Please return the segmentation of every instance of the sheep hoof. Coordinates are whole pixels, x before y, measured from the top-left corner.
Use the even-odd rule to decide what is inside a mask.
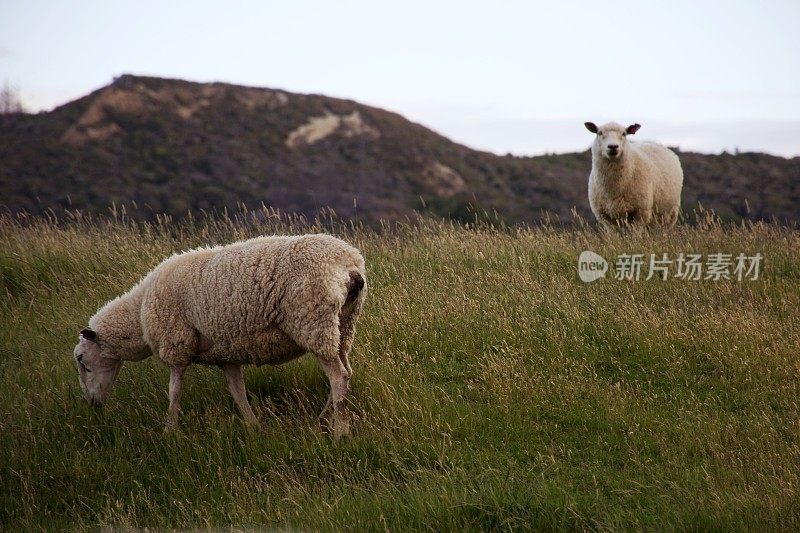
[[[318,420],[319,424],[320,431],[323,433],[331,433],[333,428],[332,427],[331,421],[329,416],[320,416]]]
[[[249,431],[256,432],[260,432],[262,428],[260,422],[257,420],[248,420],[246,421],[245,422],[245,426]]]
[[[333,432],[333,437],[337,440],[351,435],[350,424],[350,419],[348,415],[344,413],[338,413],[334,415]]]
[[[333,436],[335,440],[339,440],[344,438],[348,438],[351,436],[351,432],[349,426],[345,428],[339,427],[334,428]]]

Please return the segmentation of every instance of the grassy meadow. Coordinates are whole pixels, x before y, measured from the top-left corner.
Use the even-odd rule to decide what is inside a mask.
[[[370,290],[351,357],[354,373],[351,407],[356,417],[352,438],[338,441],[318,431],[317,416],[328,394],[325,376],[309,356],[280,367],[247,368],[246,377],[251,402],[263,426],[259,432],[245,429],[219,370],[196,366],[187,371],[179,430],[164,435],[168,371],[156,358],[125,364],[106,408],[94,409],[82,399],[71,354],[79,331],[102,304],[126,290],[168,254],[197,246],[271,233],[297,233],[316,228],[294,219],[213,217],[177,223],[136,224],[122,219],[13,219],[5,215],[0,224],[0,530],[114,527],[200,528],[225,527],[315,530],[800,530],[800,232],[769,224],[723,225],[710,218],[671,230],[601,235],[588,226],[514,229],[429,222],[385,228],[380,232],[338,224],[331,230],[359,247],[367,260]],[[601,280],[587,285],[577,278],[577,255],[588,248],[609,259],[620,253],[762,253],[765,259],[757,281]]]

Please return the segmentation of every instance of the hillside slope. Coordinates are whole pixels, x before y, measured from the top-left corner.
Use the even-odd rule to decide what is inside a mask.
[[[39,213],[46,209],[67,207],[90,211],[105,211],[112,202],[138,206],[141,217],[164,212],[180,217],[191,211],[232,208],[241,202],[252,209],[263,204],[285,211],[313,215],[328,206],[341,216],[369,221],[401,218],[418,211],[459,219],[469,217],[469,205],[496,212],[507,222],[534,221],[546,210],[568,220],[574,207],[583,216],[590,216],[585,186],[591,162],[588,152],[526,158],[501,156],[469,149],[390,112],[341,99],[216,83],[210,84],[124,75],[108,86],[47,113],[0,116],[0,206],[11,211]],[[711,155],[681,153],[686,175],[683,208],[690,210],[699,203],[725,217],[800,219],[800,158],[786,159],[763,154]]]

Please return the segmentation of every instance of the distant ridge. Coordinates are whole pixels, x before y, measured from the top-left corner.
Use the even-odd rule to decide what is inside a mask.
[[[381,219],[399,219],[416,213],[471,220],[473,208],[494,212],[507,223],[536,222],[545,211],[569,221],[573,210],[591,220],[586,191],[590,162],[589,152],[524,158],[498,155],[469,149],[394,113],[342,99],[218,83],[203,84],[179,80],[123,75],[107,86],[47,113],[0,115],[0,205],[5,211],[39,213],[49,208],[70,208],[104,213],[112,203],[138,205],[143,216],[165,213],[180,217],[192,211],[265,205],[311,216],[328,207],[344,218],[357,218],[372,224]],[[800,158],[787,159],[759,153],[710,155],[679,153],[685,170],[684,211],[701,205],[727,219],[761,219],[800,220]]]

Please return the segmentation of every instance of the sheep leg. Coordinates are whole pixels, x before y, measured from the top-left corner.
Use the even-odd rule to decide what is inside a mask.
[[[653,217],[652,209],[639,209],[634,212],[633,222],[639,224],[646,225],[650,223]]]
[[[176,427],[180,408],[179,404],[182,388],[182,377],[186,367],[184,366],[170,366],[169,397],[169,405],[165,431],[169,432]]]
[[[675,225],[678,219],[679,215],[679,208],[676,207],[671,211],[669,215],[666,223],[667,227],[671,227]]]
[[[343,349],[343,346],[340,350],[339,356],[340,360],[346,371],[349,376],[352,377],[352,369],[350,365],[348,356],[348,352]]]
[[[350,434],[350,422],[346,404],[347,397],[349,390],[350,373],[346,369],[340,358],[336,357],[329,359],[318,356],[318,360],[326,375],[328,377],[331,389],[330,396],[330,401],[333,413],[333,433],[335,438],[339,438]],[[326,412],[331,408],[326,404],[320,419],[327,419]]]
[[[226,376],[230,392],[234,399],[244,418],[247,425],[253,427],[257,427],[259,423],[253,411],[247,398],[246,390],[242,368],[242,366],[237,364],[223,364],[222,368]]]
[[[330,391],[324,407],[323,408],[319,416],[319,421],[320,427],[324,432],[328,432],[332,430],[332,419],[331,421],[333,410],[332,411],[333,399],[332,401],[333,396],[332,391]]]
[[[613,234],[615,230],[619,229],[619,225],[618,221],[605,212],[601,212],[597,214],[597,219],[599,223],[600,228],[604,234]]]
[[[348,355],[351,348],[355,335],[355,321],[361,309],[363,298],[347,303],[340,313],[339,326],[339,339],[338,356],[340,361],[346,372],[349,387],[349,381],[352,377],[352,369],[349,362]],[[321,427],[326,431],[331,429],[331,418],[333,414],[333,388],[331,388],[328,398],[319,418]]]
[[[348,376],[348,380],[352,377],[353,373],[352,368],[349,362],[349,353],[354,341],[356,320],[360,313],[363,302],[362,297],[344,308],[340,317],[339,334],[339,343],[338,356]]]
[[[326,431],[330,430],[332,425],[333,405],[333,387],[332,387],[322,411],[319,416],[319,420],[321,428]],[[348,376],[348,391],[349,389],[349,380],[352,376],[352,370],[348,358],[348,354],[340,349],[339,358]]]

